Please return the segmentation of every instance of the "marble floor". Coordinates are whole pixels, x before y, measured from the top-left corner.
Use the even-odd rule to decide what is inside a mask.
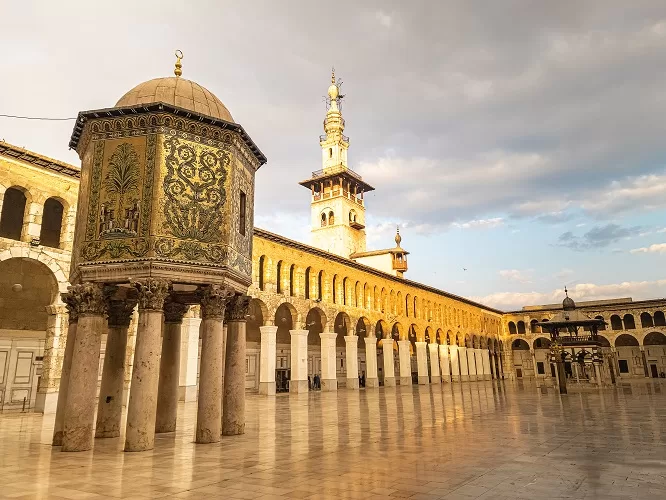
[[[439,386],[424,386],[270,397],[247,395],[247,434],[223,439],[218,445],[193,445],[196,404],[181,404],[177,433],[158,436],[153,452],[122,453],[122,439],[96,440],[94,452],[64,453],[50,446],[53,417],[34,414],[0,414],[0,498],[30,499],[147,498],[312,499],[317,498],[504,499],[540,498],[666,499],[666,383],[643,380],[604,390],[586,390],[560,397],[554,390],[519,382],[479,382]]]

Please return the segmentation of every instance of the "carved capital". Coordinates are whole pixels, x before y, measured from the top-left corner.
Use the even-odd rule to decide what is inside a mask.
[[[225,312],[225,321],[246,321],[246,317],[248,314],[251,297],[244,295],[239,295],[233,297],[228,300]]]
[[[85,314],[96,315],[103,315],[106,311],[105,297],[102,284],[87,282],[68,287],[68,292],[62,295],[63,301],[65,302],[70,314],[70,321],[77,321],[80,316]]]
[[[198,291],[200,298],[202,317],[202,319],[217,318],[224,318],[225,312],[225,306],[227,301],[233,294],[233,292],[219,285],[210,285],[205,287],[201,287]]]
[[[155,310],[162,311],[166,297],[168,296],[171,283],[166,280],[161,280],[153,278],[145,278],[147,279],[133,280],[129,281],[131,285],[138,290],[138,300],[139,310]]]
[[[167,323],[182,323],[183,317],[188,310],[189,306],[188,305],[177,302],[171,300],[167,300],[164,305],[164,321]]]
[[[134,290],[130,290],[125,299],[110,299],[107,304],[108,310],[108,327],[125,328],[129,327],[133,311],[138,302],[138,293]]]

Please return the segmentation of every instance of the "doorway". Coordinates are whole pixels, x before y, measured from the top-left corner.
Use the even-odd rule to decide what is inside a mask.
[[[650,366],[651,374],[652,378],[658,378],[658,372],[657,365],[655,364],[650,364]]]

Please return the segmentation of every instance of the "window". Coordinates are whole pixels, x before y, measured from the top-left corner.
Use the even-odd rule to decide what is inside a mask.
[[[239,224],[239,231],[241,235],[246,235],[246,194],[241,191],[240,194],[240,201]]]
[[[289,280],[290,278],[290,283],[289,288],[290,286],[290,296],[294,296],[295,294],[294,290],[295,266],[293,263],[290,267],[290,275]]]
[[[26,201],[26,196],[22,191],[16,188],[9,188],[5,192],[0,219],[0,236],[11,239],[20,240],[22,230]]]
[[[332,298],[334,305],[336,302],[336,286],[337,276],[334,276],[332,282]]]
[[[45,201],[41,228],[40,233],[40,244],[48,247],[57,248],[60,246],[60,241],[62,225],[63,213],[64,209],[62,204],[57,200],[53,198],[50,198]]]
[[[332,148],[329,148],[329,158],[332,158],[333,154]]]
[[[281,272],[282,263],[280,260],[277,265],[276,276],[276,290],[277,294],[282,293]]]
[[[310,299],[310,275],[311,269],[312,268],[308,267],[305,272],[305,297],[306,299]]]
[[[333,225],[334,223],[334,213],[331,211],[328,216],[328,223],[329,225]]]
[[[322,213],[321,216],[321,227],[325,227],[327,224],[327,217],[325,213]]]
[[[321,301],[323,300],[323,271],[320,271],[318,275],[318,288],[317,286],[318,292],[318,300]]]
[[[264,274],[265,260],[265,256],[261,256],[259,260],[259,289],[263,291],[264,289]]]
[[[537,364],[537,372],[540,376],[541,375],[545,374],[545,371],[544,362],[538,361]]]
[[[619,372],[622,373],[629,373],[628,362],[627,360],[621,359],[619,361],[618,359],[619,368]]]

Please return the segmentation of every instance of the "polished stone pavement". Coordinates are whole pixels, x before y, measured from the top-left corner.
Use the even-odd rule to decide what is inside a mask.
[[[666,499],[666,383],[640,380],[610,389],[586,389],[561,397],[553,390],[519,382],[477,382],[439,386],[425,386],[268,397],[248,394],[246,435],[224,438],[220,444],[198,445],[193,444],[196,404],[180,404],[178,432],[157,437],[155,450],[141,453],[122,453],[123,438],[96,440],[94,452],[64,453],[50,446],[53,418],[34,414],[4,414],[0,416],[0,498],[234,498],[341,498],[484,499],[545,498]]]

